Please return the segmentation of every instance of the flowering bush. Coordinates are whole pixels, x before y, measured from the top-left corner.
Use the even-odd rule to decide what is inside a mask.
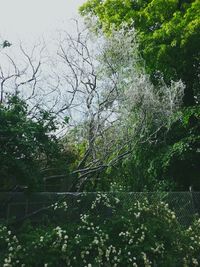
[[[92,196],[89,204],[86,209],[85,203],[88,198],[83,196],[77,199],[75,209],[69,209],[67,203],[56,204],[52,207],[53,213],[62,210],[63,218],[57,226],[53,225],[47,226],[34,227],[30,224],[26,224],[18,230],[16,235],[14,228],[12,231],[5,226],[0,226],[0,266],[7,267],[19,266],[54,267],[68,266],[77,267],[82,266],[93,267],[102,266],[113,267],[117,266],[122,267],[130,266],[141,267],[159,266],[160,267],[199,266],[200,260],[200,219],[195,221],[188,229],[184,229],[178,221],[174,212],[170,210],[167,204],[161,201],[152,201],[147,197],[140,201],[124,201],[123,194],[103,194],[98,193]],[[84,210],[87,211],[80,214],[72,219],[72,215]]]

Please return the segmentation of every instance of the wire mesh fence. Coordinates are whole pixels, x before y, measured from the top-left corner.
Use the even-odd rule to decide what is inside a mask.
[[[91,203],[94,201],[98,194],[103,194],[109,197],[119,197],[121,202],[126,202],[127,208],[137,201],[142,201],[146,198],[151,203],[165,202],[173,212],[174,211],[179,222],[183,225],[188,226],[192,221],[195,215],[200,214],[200,192],[127,192],[110,192],[98,193],[94,192],[88,193],[71,193],[67,192],[61,193],[51,193],[45,192],[43,193],[35,193],[28,195],[24,193],[0,193],[0,219],[9,221],[10,220],[20,220],[28,218],[33,222],[39,223],[45,218],[50,221],[64,220],[74,221],[80,217],[80,215],[91,209]],[[63,210],[55,210],[51,207],[60,203],[66,201],[69,211],[66,219]],[[99,213],[102,217],[111,216],[112,212],[108,207],[105,213],[99,204]],[[77,200],[80,199],[82,204],[77,206]]]

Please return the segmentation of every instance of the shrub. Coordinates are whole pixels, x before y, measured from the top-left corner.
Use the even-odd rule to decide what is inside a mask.
[[[124,198],[123,193],[117,194],[98,194],[91,196],[89,206],[87,202],[89,196],[78,198],[76,205],[75,210],[67,208],[66,202],[52,206],[53,213],[63,211],[63,219],[56,225],[53,224],[47,227],[41,226],[34,228],[31,224],[27,224],[18,230],[17,236],[9,229],[5,226],[0,226],[0,265],[4,267],[17,266],[60,266],[85,266],[89,267],[96,266],[138,266],[140,267],[157,266],[161,267],[198,266],[200,259],[200,219],[195,220],[193,224],[187,229],[180,225],[174,212],[170,210],[167,204],[161,201],[152,201],[151,198],[146,197],[139,201],[132,201]],[[77,219],[70,220],[73,213],[82,210],[86,210]]]

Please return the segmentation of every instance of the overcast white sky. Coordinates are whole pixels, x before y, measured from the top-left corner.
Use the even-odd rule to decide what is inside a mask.
[[[37,38],[44,34],[51,34],[59,28],[63,26],[64,21],[68,31],[72,31],[73,23],[69,19],[78,15],[77,11],[79,6],[87,0],[0,0],[0,5],[1,9],[0,16],[0,40],[4,40],[6,39],[13,43],[17,39],[22,41],[31,38]]]
[[[21,43],[26,52],[30,55],[30,52],[35,44],[37,44],[40,39],[45,41],[47,50],[44,50],[49,53],[49,55],[52,60],[55,58],[51,57],[57,52],[57,47],[55,42],[58,35],[58,30],[64,30],[70,33],[76,33],[75,23],[72,18],[78,18],[78,8],[87,0],[0,0],[0,6],[1,10],[0,15],[0,45],[4,40],[8,40],[12,45],[11,47],[1,50],[0,51],[0,63],[3,67],[5,73],[10,72],[10,62],[5,54],[9,54],[16,64],[17,63],[19,67],[24,64],[23,60],[24,58],[19,50],[19,42]],[[46,75],[49,70],[46,65],[42,65],[42,75]],[[34,60],[38,56],[34,55]],[[8,88],[13,88],[9,84]],[[54,100],[53,96],[48,96]],[[49,99],[44,98],[44,102]],[[26,94],[28,89],[25,87]],[[75,118],[78,115],[74,114]],[[42,87],[41,82],[40,85]]]

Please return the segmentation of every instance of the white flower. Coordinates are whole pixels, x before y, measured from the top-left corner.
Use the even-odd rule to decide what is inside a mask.
[[[172,216],[172,219],[175,219],[176,217],[174,213]]]
[[[136,213],[134,213],[135,217],[138,218],[140,217],[140,212]]]
[[[67,246],[67,244],[63,244],[62,249],[63,252],[66,252]]]
[[[94,244],[98,245],[99,243],[99,241],[96,237],[93,242]]]
[[[131,244],[133,243],[133,239],[130,239],[128,243]]]
[[[17,241],[17,238],[14,234],[13,239],[15,241]]]
[[[192,259],[192,263],[196,266],[198,266],[198,262],[197,259],[193,258]]]
[[[115,198],[116,203],[117,205],[120,201],[118,198]]]

